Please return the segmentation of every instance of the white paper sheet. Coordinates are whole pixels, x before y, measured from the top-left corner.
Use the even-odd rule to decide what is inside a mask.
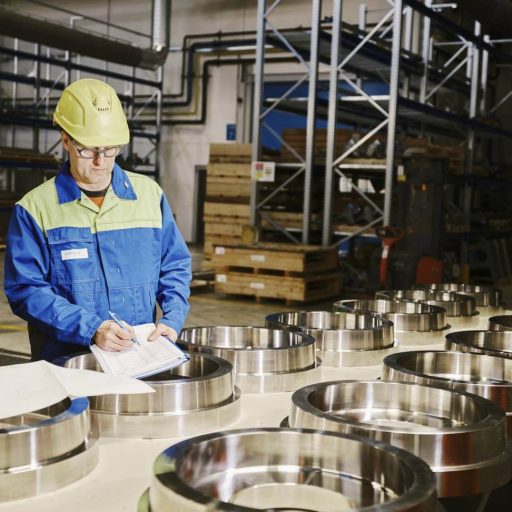
[[[59,380],[55,378],[47,363],[43,361],[21,364],[0,367],[0,419],[6,418],[44,408],[60,401],[67,397],[68,393]]]
[[[130,394],[153,393],[154,389],[146,383],[140,380],[123,376],[108,375],[97,371],[87,370],[70,369],[61,367],[48,363],[52,373],[61,383],[65,388],[70,396],[91,396],[109,394]]]
[[[38,410],[56,403],[70,396],[88,396],[106,394],[130,394],[155,392],[152,388],[144,382],[126,377],[107,375],[95,371],[61,368],[44,361],[0,367],[0,419],[6,418]]]

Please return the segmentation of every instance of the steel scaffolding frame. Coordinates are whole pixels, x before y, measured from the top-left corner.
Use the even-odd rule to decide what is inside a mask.
[[[128,150],[128,156],[133,155],[135,140],[140,139],[148,140],[151,144],[150,150],[140,158],[143,162],[150,158],[154,162],[148,165],[134,164],[131,170],[151,176],[158,181],[159,177],[159,156],[162,115],[163,72],[162,65],[154,72],[155,80],[137,76],[137,67],[127,68],[128,72],[110,71],[106,65],[102,68],[82,64],[79,56],[66,51],[63,58],[53,55],[52,48],[35,43],[33,47],[33,52],[20,50],[20,38],[4,38],[12,41],[12,47],[0,46],[0,54],[8,56],[12,61],[11,72],[4,68],[0,73],[0,80],[13,83],[9,104],[11,112],[3,112],[0,118],[0,124],[5,126],[10,125],[11,146],[16,148],[16,134],[18,126],[31,126],[33,131],[32,148],[35,152],[52,153],[59,144],[60,139],[53,143],[41,143],[40,130],[50,131],[55,129],[51,121],[51,110],[57,101],[53,93],[61,91],[73,80],[80,78],[81,72],[107,79],[119,80],[123,81],[123,90],[117,92],[125,105],[128,122],[131,128],[131,137]],[[142,106],[135,110],[135,86],[151,88],[153,92]],[[140,129],[138,123],[142,115],[147,111],[154,120],[152,130]],[[19,84],[33,86],[32,98],[19,97]],[[32,71],[27,74],[20,72],[20,61],[33,61]],[[26,114],[30,110],[30,115],[18,114],[18,107],[22,107]]]
[[[309,244],[310,230],[311,198],[311,185],[314,153],[316,117],[316,106],[318,75],[318,48],[322,0],[311,0],[311,32],[309,54],[305,59],[288,39],[287,35],[277,29],[269,19],[270,15],[285,0],[274,0],[271,6],[267,8],[268,0],[258,0],[256,60],[255,67],[253,120],[252,135],[252,157],[253,161],[261,160],[261,144],[262,128],[266,129],[284,145],[296,158],[296,162],[292,162],[286,165],[278,164],[277,168],[289,167],[297,169],[293,175],[266,197],[260,200],[257,180],[251,181],[250,221],[252,225],[258,225],[260,216],[270,219],[261,209],[265,204],[290,183],[304,174],[304,201],[302,231],[302,243]],[[265,121],[265,117],[283,101],[287,99],[300,85],[308,81],[306,149],[304,158],[286,143]],[[265,48],[269,46],[269,38],[270,34],[279,41],[284,48],[306,69],[303,76],[268,107],[263,112],[263,83],[265,71]],[[300,241],[278,223],[272,220],[271,224],[294,242]]]
[[[322,6],[318,0],[312,2],[312,20],[310,46],[307,56],[311,65],[301,79],[261,114],[264,76],[266,36],[267,28],[274,33],[278,30],[268,23],[268,15],[284,0],[276,0],[268,10],[266,0],[258,2],[258,38],[255,83],[253,130],[253,160],[261,160],[261,132],[265,114],[274,108],[307,115],[306,158],[302,158],[279,137],[280,141],[298,160],[296,173],[261,202],[258,198],[258,185],[253,180],[251,195],[251,224],[258,226],[258,210],[282,188],[306,171],[302,243],[310,240],[310,206],[315,124],[320,109],[327,120],[327,135],[322,232],[322,245],[332,244],[333,188],[335,177],[357,177],[358,170],[385,170],[384,205],[383,210],[352,181],[352,187],[379,216],[370,223],[336,241],[336,246],[382,221],[385,226],[390,223],[392,190],[396,166],[395,154],[397,125],[412,126],[417,133],[445,133],[460,140],[466,139],[467,151],[465,175],[472,174],[476,136],[480,134],[511,136],[507,131],[484,123],[478,117],[485,112],[487,75],[490,54],[512,63],[512,57],[499,51],[488,35],[481,35],[478,22],[471,32],[453,23],[442,14],[442,10],[453,8],[453,4],[437,4],[432,0],[388,0],[389,8],[371,28],[367,20],[368,11],[363,2],[359,10],[359,39],[344,46],[345,29],[342,18],[343,0],[333,0],[330,46],[330,57],[328,62],[318,50],[319,37],[325,45],[324,31],[319,36],[316,14]],[[364,58],[373,58],[370,53],[376,51],[375,40],[381,43],[390,35],[391,43],[386,71],[389,82],[389,93],[384,95],[369,95],[364,89],[364,78],[378,74],[365,68]],[[352,164],[346,159],[372,137],[386,130],[387,136],[385,164]],[[345,151],[335,147],[337,124],[345,119],[352,119],[358,115],[367,116],[365,123],[366,133]],[[466,94],[470,102],[465,114],[457,114],[436,107],[438,97],[448,89]],[[321,101],[316,95],[318,75],[317,68],[319,61],[330,65],[328,102]],[[290,98],[293,89],[310,79],[307,106]],[[446,31],[455,41],[435,42],[432,31],[433,25]],[[294,42],[282,41],[283,45],[307,67],[304,55],[298,52]],[[465,186],[464,211],[469,218],[471,201],[470,185]],[[510,92],[487,111],[492,112],[512,97]],[[347,84],[353,94],[341,93],[340,83]],[[421,15],[421,30],[416,30],[414,17]],[[363,105],[366,110],[360,115],[356,109]],[[269,125],[264,127],[277,136]],[[441,52],[445,54],[439,66]],[[420,52],[412,52],[415,45]],[[288,233],[288,238],[297,240]],[[468,259],[463,253],[462,260]]]

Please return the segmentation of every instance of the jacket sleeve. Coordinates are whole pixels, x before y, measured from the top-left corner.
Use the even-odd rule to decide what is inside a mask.
[[[12,310],[17,315],[32,324],[58,341],[88,345],[92,337],[102,321],[101,318],[79,306],[71,303],[57,293],[50,281],[50,255],[44,234],[30,213],[18,203],[13,211],[9,226],[6,244],[4,283],[5,292]]]
[[[157,294],[157,299],[164,315],[160,321],[169,326],[179,333],[182,328],[189,310],[188,298],[190,294],[191,268],[191,257],[184,240],[177,226],[165,195],[161,195],[162,229],[161,266]]]

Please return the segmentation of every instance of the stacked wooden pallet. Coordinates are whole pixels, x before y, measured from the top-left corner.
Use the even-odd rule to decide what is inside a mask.
[[[250,177],[251,169],[251,144],[218,143],[210,145],[210,157],[207,172],[206,199],[204,207],[205,239],[204,253],[207,260],[211,258],[214,244],[236,244],[242,241],[242,228],[249,223],[249,209],[251,181]]]
[[[336,249],[327,249],[314,246],[283,244],[257,244],[255,245],[215,245],[212,261],[215,271],[215,291],[221,293],[251,296],[258,300],[262,298],[282,299],[288,303],[295,302],[311,302],[339,296],[341,282]]]

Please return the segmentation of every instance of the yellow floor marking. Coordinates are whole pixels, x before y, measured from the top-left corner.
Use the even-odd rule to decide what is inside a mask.
[[[27,330],[27,326],[26,325],[8,324],[0,324],[0,330],[19,331],[25,331]]]

